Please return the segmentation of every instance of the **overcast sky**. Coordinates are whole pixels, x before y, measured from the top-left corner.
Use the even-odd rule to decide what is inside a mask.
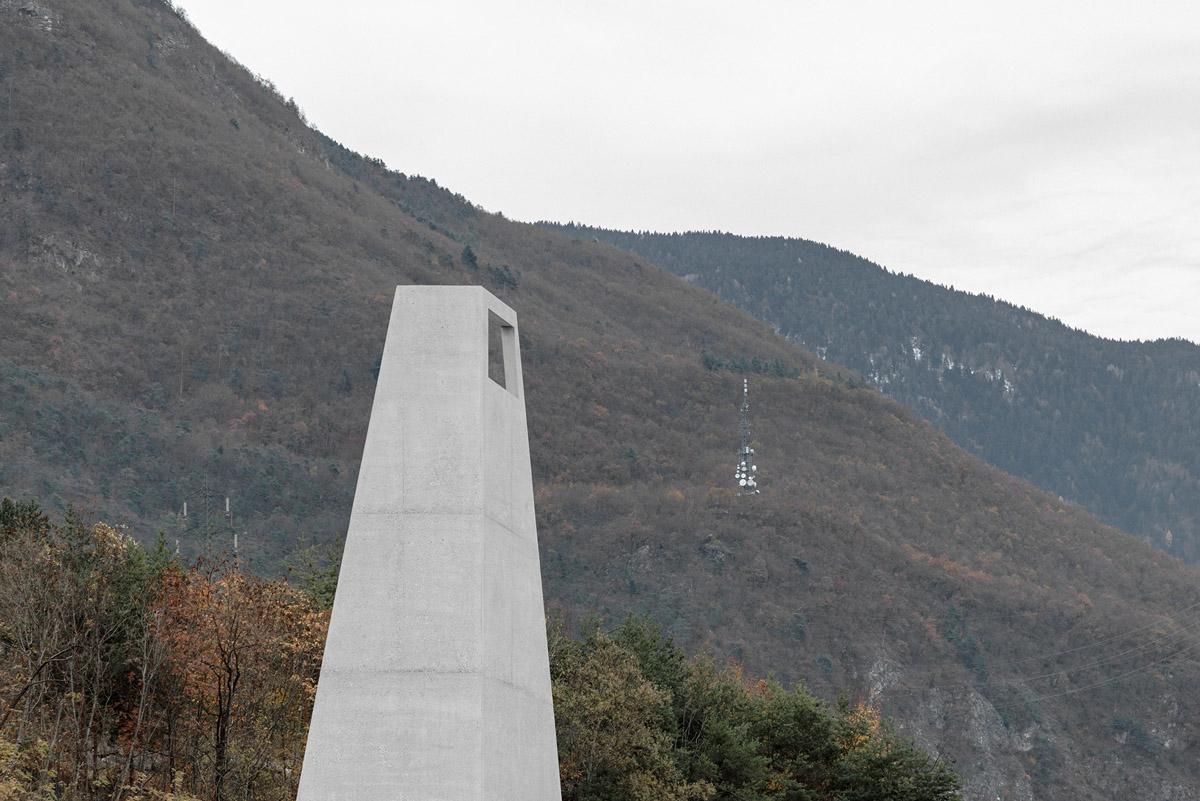
[[[611,228],[662,231],[705,230],[809,238],[851,251],[891,269],[1015,302],[1102,336],[1123,339],[1200,336],[1200,2],[1034,2],[741,0],[464,0],[312,2],[308,0],[177,0],[204,36],[297,101],[315,127],[352,149],[383,160],[393,169],[432,178],[487,209],[521,220],[574,221]]]

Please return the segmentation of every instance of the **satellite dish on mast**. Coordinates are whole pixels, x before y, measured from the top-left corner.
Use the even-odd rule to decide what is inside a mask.
[[[735,479],[738,483],[739,488],[743,489],[746,494],[754,495],[759,494],[754,476],[757,470],[757,465],[752,463],[755,451],[750,445],[748,412],[749,408],[748,397],[748,379],[743,378],[743,400],[741,406],[740,428],[741,444],[738,456],[739,460],[735,473]]]

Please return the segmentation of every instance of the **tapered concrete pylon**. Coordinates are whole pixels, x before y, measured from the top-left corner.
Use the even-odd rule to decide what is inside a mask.
[[[513,311],[481,287],[404,287],[397,289],[375,395],[299,787],[298,801],[557,801],[561,800],[516,316]],[[489,338],[498,353],[489,368]]]

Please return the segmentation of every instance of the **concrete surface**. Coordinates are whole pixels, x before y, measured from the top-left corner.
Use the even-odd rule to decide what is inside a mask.
[[[478,287],[397,287],[364,451],[299,788],[298,801],[560,801],[560,791],[516,314],[486,290]],[[488,376],[488,330],[502,341],[504,386]]]

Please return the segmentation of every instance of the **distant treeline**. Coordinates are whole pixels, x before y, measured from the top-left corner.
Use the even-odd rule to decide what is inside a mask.
[[[787,378],[794,378],[799,376],[799,370],[789,366],[783,361],[779,359],[763,359],[756,355],[749,358],[743,357],[736,357],[728,359],[722,359],[703,348],[700,353],[700,360],[704,367],[711,371],[719,371],[724,370],[737,373],[764,374]]]

